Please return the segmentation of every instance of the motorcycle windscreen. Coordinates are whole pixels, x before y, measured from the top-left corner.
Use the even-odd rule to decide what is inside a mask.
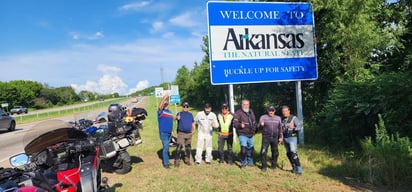
[[[43,124],[50,127],[41,126],[42,129],[36,126],[31,129],[29,136],[25,135],[24,142],[30,141],[25,146],[24,150],[26,154],[31,155],[34,153],[39,152],[43,150],[47,147],[58,143],[67,141],[87,139],[88,136],[82,131],[69,127],[61,127],[66,125],[59,123],[53,125]]]

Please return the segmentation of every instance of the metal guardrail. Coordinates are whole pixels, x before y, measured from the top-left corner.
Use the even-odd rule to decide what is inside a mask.
[[[69,115],[77,113],[86,112],[92,110],[106,107],[111,103],[121,102],[126,100],[130,98],[121,98],[117,99],[113,99],[104,101],[100,101],[91,103],[76,104],[76,105],[60,107],[56,108],[41,110],[30,112],[30,110],[28,114],[13,115],[17,123],[27,123],[33,121],[37,121],[43,119],[47,119],[62,116]]]

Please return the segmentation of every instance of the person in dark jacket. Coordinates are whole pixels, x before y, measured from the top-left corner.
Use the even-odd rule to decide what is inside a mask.
[[[250,109],[250,104],[249,100],[243,100],[241,109],[239,109],[235,112],[234,117],[233,123],[235,128],[238,135],[239,140],[241,148],[240,154],[241,162],[241,168],[245,168],[247,165],[254,166],[254,158],[253,160],[254,152],[254,142],[253,138],[256,131],[256,120],[255,115],[252,109]]]
[[[271,169],[276,169],[279,153],[278,148],[278,144],[282,143],[283,139],[283,136],[281,126],[281,119],[279,116],[275,115],[275,107],[271,106],[269,106],[267,112],[267,114],[261,116],[259,120],[259,126],[262,127],[262,135],[261,156],[262,166],[261,170],[266,172],[267,168],[267,152],[270,145],[271,148]]]

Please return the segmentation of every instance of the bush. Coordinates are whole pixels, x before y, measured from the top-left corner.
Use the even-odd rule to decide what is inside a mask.
[[[347,82],[337,85],[335,89],[331,91],[328,101],[324,105],[320,112],[314,116],[314,122],[308,131],[316,135],[314,142],[319,144],[347,150],[350,149],[360,149],[360,140],[375,135],[374,125],[378,123],[378,114],[383,114],[383,117],[389,126],[387,130],[389,134],[393,134],[398,133],[402,136],[412,137],[412,112],[408,103],[412,103],[412,79],[411,81],[412,72],[398,72],[379,76],[368,82]]]
[[[398,133],[394,134],[388,135],[383,121],[381,115],[379,115],[379,124],[375,125],[376,133],[376,143],[370,137],[362,141],[363,154],[366,160],[363,166],[367,168],[366,178],[365,179],[371,183],[384,185],[397,186],[403,184],[412,183],[412,154],[411,145],[408,137],[400,137]]]

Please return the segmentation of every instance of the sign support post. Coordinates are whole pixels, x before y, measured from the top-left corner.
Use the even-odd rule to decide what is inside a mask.
[[[296,81],[295,84],[296,95],[297,111],[297,117],[300,122],[302,126],[302,130],[299,133],[298,140],[299,138],[299,144],[304,145],[304,134],[303,117],[302,96],[301,85],[301,81]]]

